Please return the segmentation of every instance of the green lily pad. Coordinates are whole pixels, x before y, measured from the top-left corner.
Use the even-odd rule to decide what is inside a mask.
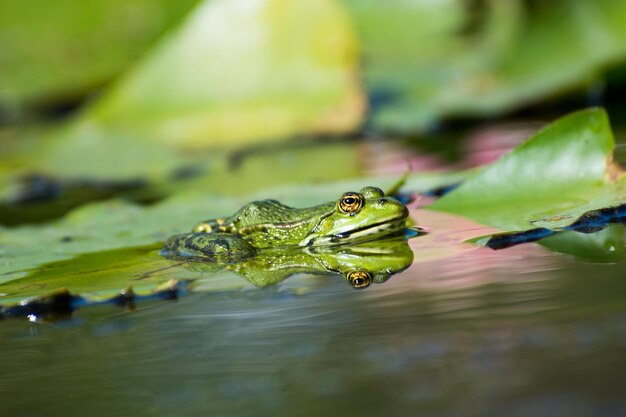
[[[241,180],[220,168],[228,158],[225,150],[241,149],[246,145],[262,142],[275,142],[296,136],[337,135],[355,130],[363,120],[365,101],[358,75],[358,54],[357,41],[344,10],[331,0],[309,0],[287,3],[274,0],[264,0],[250,7],[247,1],[214,0],[201,3],[178,30],[171,32],[113,86],[85,108],[80,115],[46,133],[36,130],[12,133],[17,142],[34,144],[25,149],[16,146],[9,162],[0,161],[0,181],[11,184],[11,169],[23,172],[39,172],[63,178],[90,178],[124,180],[140,178],[161,186],[170,181],[172,174],[188,167],[201,167],[212,188],[220,178],[259,187],[256,179],[268,176],[256,174],[252,181]],[[302,169],[309,175],[298,180],[328,179],[327,170],[320,169],[321,175]],[[292,177],[281,172],[283,178]]]
[[[179,30],[171,34],[152,50],[143,60],[77,120],[58,133],[54,143],[43,158],[42,167],[51,172],[72,170],[76,174],[89,175],[95,172],[113,174],[122,166],[127,175],[142,170],[142,166],[178,166],[186,155],[181,149],[208,147],[234,147],[247,143],[281,139],[296,135],[345,132],[357,127],[363,117],[364,101],[356,74],[358,56],[356,39],[351,30],[346,16],[334,2],[311,0],[287,3],[271,0],[259,2],[252,7],[245,0],[204,1],[189,17]],[[102,164],[114,155],[119,164]]]
[[[555,122],[497,161],[430,206],[429,209],[443,211],[467,217],[486,225],[494,226],[506,231],[520,231],[538,228],[556,229],[569,225],[585,212],[624,203],[626,199],[626,178],[620,168],[613,161],[614,141],[607,115],[603,109],[590,109],[571,114]]]
[[[356,75],[357,41],[349,26],[347,17],[332,0],[310,0],[288,3],[272,0],[259,2],[252,6],[246,1],[217,0],[203,2],[178,31],[167,38],[115,87],[111,93],[96,105],[87,118],[108,125],[119,126],[138,135],[180,147],[195,147],[289,137],[295,134],[344,131],[353,129],[361,120],[363,103]]]
[[[157,255],[158,245],[97,252],[92,254],[80,255],[68,260],[54,262],[32,270],[21,278],[15,279],[1,285],[3,297],[12,300],[50,292],[62,288],[70,288],[74,291],[81,293],[95,293],[104,295],[113,292],[117,292],[131,285],[139,288],[152,284],[156,281],[160,282],[158,272],[165,271],[169,264],[162,258]],[[153,276],[149,271],[155,271]]]
[[[141,52],[169,28],[179,22],[198,0],[138,0],[131,2],[120,0],[88,0],[77,2],[70,0],[35,0],[27,2],[16,0],[1,0],[0,5],[0,33],[2,78],[0,76],[0,123],[3,117],[8,121],[25,111],[24,106],[57,100],[63,103],[81,98],[90,90],[113,78],[134,61]]]

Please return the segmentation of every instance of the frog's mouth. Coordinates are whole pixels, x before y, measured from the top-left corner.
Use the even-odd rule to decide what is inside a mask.
[[[389,234],[403,229],[406,225],[406,219],[404,218],[394,221],[385,220],[378,223],[370,224],[365,227],[353,229],[351,230],[334,234],[321,236],[312,236],[303,240],[299,246],[331,245],[336,245],[349,242],[362,241]]]

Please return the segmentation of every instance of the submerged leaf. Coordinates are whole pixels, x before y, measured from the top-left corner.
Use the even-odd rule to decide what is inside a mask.
[[[624,225],[619,224],[610,226],[603,230],[590,234],[577,233],[572,231],[559,233],[544,239],[540,242],[542,246],[552,250],[573,255],[580,259],[596,262],[618,262],[624,258]]]

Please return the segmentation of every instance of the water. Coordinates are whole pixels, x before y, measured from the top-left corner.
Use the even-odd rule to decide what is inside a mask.
[[[626,414],[626,348],[626,270],[623,262],[603,264],[585,262],[529,244],[500,251],[469,247],[444,257],[419,258],[426,249],[424,241],[417,238],[410,241],[417,259],[411,268],[383,283],[356,292],[340,277],[297,275],[274,287],[197,292],[173,302],[144,303],[133,313],[107,305],[79,310],[72,320],[40,325],[18,320],[0,321],[0,416],[28,417],[129,415],[138,416],[309,416],[329,415],[390,416],[621,416]]]

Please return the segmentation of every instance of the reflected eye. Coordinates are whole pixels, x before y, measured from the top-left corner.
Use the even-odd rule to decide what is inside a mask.
[[[363,201],[363,197],[359,194],[355,193],[346,193],[339,199],[338,206],[340,211],[344,213],[356,213],[361,209]]]
[[[372,279],[371,274],[367,271],[363,270],[354,271],[348,272],[346,276],[348,281],[353,288],[358,289],[363,289],[368,287],[372,283]]]

